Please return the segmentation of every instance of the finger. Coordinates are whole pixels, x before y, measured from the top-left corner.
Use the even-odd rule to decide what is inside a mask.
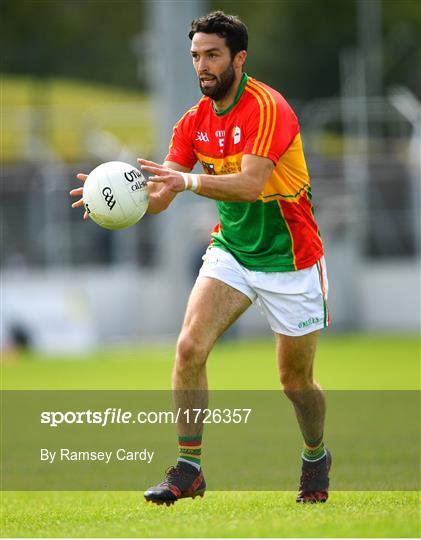
[[[83,173],[78,173],[76,176],[78,179],[84,182],[87,179],[88,175]]]
[[[149,181],[153,182],[164,183],[167,181],[168,181],[169,177],[167,176],[151,176],[153,177],[149,177]]]
[[[152,161],[147,160],[140,158],[138,158],[137,161],[141,166],[144,165],[157,166],[159,167],[160,165]]]
[[[83,188],[77,188],[72,190],[68,193],[72,196],[81,196],[83,193]]]
[[[77,208],[83,206],[83,199],[79,199],[79,200],[73,203],[72,203],[71,207],[73,208]]]
[[[86,211],[85,210],[83,217],[84,220],[88,220],[89,218],[88,212]]]
[[[143,170],[141,171],[146,171],[150,173],[163,175],[167,175],[169,170],[158,166],[148,166],[142,165],[141,169]]]

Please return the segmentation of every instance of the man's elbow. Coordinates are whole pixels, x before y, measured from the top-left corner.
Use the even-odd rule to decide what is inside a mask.
[[[257,201],[258,200],[261,193],[261,190],[257,191],[256,190],[254,191],[249,191],[245,194],[244,198],[244,202],[248,202],[253,203]]]
[[[249,187],[246,194],[245,195],[245,201],[248,202],[256,202],[259,198],[262,192],[263,188],[262,183],[260,182],[250,182]]]

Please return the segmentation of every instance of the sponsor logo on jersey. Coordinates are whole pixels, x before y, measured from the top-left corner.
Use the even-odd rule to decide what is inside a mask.
[[[196,134],[196,141],[203,142],[210,142],[207,132],[199,131],[197,131]]]
[[[202,161],[201,162],[201,163],[206,174],[214,175],[215,173],[215,168],[213,163],[209,163]]]
[[[238,144],[240,142],[241,138],[241,130],[239,126],[235,126],[234,131],[233,129],[233,134],[234,144]]]

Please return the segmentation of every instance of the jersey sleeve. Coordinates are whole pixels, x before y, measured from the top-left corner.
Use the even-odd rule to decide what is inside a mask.
[[[193,168],[197,160],[197,159],[193,146],[194,122],[195,114],[197,107],[193,107],[180,119],[174,127],[167,156],[166,156],[165,161],[173,161],[189,169]]]
[[[280,95],[274,96],[268,91],[262,89],[259,94],[256,90],[254,95],[255,99],[254,106],[251,110],[248,122],[247,140],[242,154],[250,154],[270,158],[276,165],[281,157],[286,151],[299,131],[299,126],[298,121],[293,111],[286,101]]]

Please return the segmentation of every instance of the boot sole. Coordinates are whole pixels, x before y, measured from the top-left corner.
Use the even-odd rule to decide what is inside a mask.
[[[166,506],[170,506],[174,504],[177,500],[186,498],[190,498],[194,499],[197,497],[203,498],[205,493],[205,490],[200,490],[190,495],[183,495],[176,499],[172,500],[149,499],[145,497],[145,501],[146,503],[150,503],[158,505],[162,505],[165,504]]]

